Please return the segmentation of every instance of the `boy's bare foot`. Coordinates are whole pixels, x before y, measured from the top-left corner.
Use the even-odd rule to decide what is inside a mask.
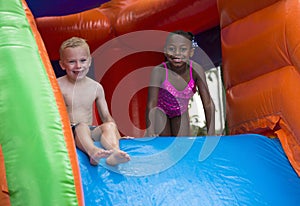
[[[118,164],[128,162],[130,160],[130,156],[125,152],[120,150],[115,150],[111,155],[110,154],[106,160],[106,163],[109,165],[114,166]]]
[[[90,164],[94,165],[98,165],[99,162],[101,158],[105,158],[112,154],[113,150],[106,150],[99,148],[95,148],[92,152],[90,156]]]

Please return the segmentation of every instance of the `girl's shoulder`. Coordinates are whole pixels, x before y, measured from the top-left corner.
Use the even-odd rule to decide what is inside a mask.
[[[194,61],[191,61],[193,73],[200,74],[204,74],[205,72],[202,66],[198,63]]]
[[[204,80],[206,78],[205,71],[202,66],[198,63],[194,61],[191,61],[192,65],[192,75],[195,82],[198,82],[200,80]]]
[[[193,70],[200,70],[204,71],[203,67],[198,63],[194,61],[191,60],[190,62],[191,62]]]
[[[153,68],[160,68],[161,70],[161,68],[165,69],[165,65],[164,64],[166,63],[162,63],[158,65]]]
[[[158,64],[160,65],[155,66],[152,71],[152,73],[160,74],[160,75],[164,73],[165,73],[165,68],[163,64]]]
[[[160,64],[156,66],[152,69],[151,76],[151,84],[160,85],[165,78],[166,72],[165,68],[164,68],[163,64]]]

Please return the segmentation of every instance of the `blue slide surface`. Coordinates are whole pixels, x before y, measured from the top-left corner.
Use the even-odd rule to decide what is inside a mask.
[[[284,152],[278,139],[271,139],[260,135],[249,134],[217,137],[186,137],[182,138],[162,137],[151,139],[144,138],[120,141],[120,145],[123,150],[129,153],[132,159],[130,162],[114,167],[107,166],[103,159],[98,166],[91,166],[86,155],[77,149],[86,206],[111,205],[129,206],[140,205],[187,205],[192,206],[205,205],[215,205],[219,206],[226,205],[298,205],[300,201],[300,179],[291,166]],[[205,159],[200,161],[199,156],[207,138],[214,138],[218,141],[212,153]]]

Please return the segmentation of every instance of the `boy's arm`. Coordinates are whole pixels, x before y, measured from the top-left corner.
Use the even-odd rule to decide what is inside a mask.
[[[115,122],[111,115],[109,111],[105,97],[105,95],[103,87],[99,84],[97,84],[96,99],[96,106],[100,117],[102,122]]]

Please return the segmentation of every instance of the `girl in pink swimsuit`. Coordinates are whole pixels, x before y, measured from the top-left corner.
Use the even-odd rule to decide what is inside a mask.
[[[197,90],[198,89],[202,101],[205,114],[208,131],[208,135],[214,135],[215,131],[214,106],[213,102],[210,96],[203,68],[198,64],[190,60],[194,53],[193,41],[194,37],[192,33],[183,31],[179,31],[171,32],[167,38],[164,50],[165,56],[167,61],[155,67],[152,72],[151,76],[150,85],[148,89],[148,100],[146,110],[146,121],[147,131],[145,136],[191,136],[188,108],[189,101]]]

